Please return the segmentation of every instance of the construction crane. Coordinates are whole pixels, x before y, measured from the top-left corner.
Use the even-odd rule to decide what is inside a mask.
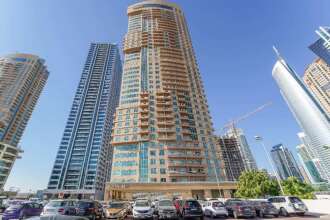
[[[273,104],[271,103],[273,102],[269,102],[260,106],[254,110],[233,120],[232,120],[228,123],[222,128],[222,131],[229,129],[232,129],[235,134],[236,134],[236,124],[248,118],[261,111],[267,107],[268,107]]]

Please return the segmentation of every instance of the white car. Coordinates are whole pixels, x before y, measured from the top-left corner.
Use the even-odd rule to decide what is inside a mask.
[[[287,216],[288,216],[291,214],[304,215],[308,210],[306,206],[302,201],[302,200],[297,197],[293,196],[279,196],[275,197],[272,197],[268,198],[268,201],[272,203],[276,208],[280,210],[280,215]]]
[[[146,200],[136,200],[133,206],[133,219],[153,219],[154,209],[151,204],[150,201]]]
[[[205,208],[204,213],[205,216],[208,216],[213,218],[219,216],[224,217],[228,217],[228,212],[225,206],[221,201],[214,200],[212,201],[208,201]]]

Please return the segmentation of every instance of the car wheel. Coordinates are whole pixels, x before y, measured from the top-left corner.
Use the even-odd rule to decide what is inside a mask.
[[[215,216],[213,212],[211,210],[211,217],[212,219],[216,217]]]
[[[289,214],[285,208],[281,207],[280,210],[280,214],[283,216],[288,217],[289,215]]]
[[[264,215],[263,211],[260,210],[259,213],[259,217],[262,218],[264,217]]]
[[[298,216],[304,216],[306,214],[304,213],[297,213]]]
[[[278,218],[280,216],[278,215],[274,215],[275,218]]]
[[[204,217],[202,216],[201,215],[200,220],[204,220]]]
[[[238,219],[238,215],[237,215],[236,211],[233,211],[233,215],[235,219]]]

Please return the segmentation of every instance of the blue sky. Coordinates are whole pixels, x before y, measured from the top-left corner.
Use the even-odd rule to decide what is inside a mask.
[[[321,25],[329,25],[330,17],[329,11],[330,2],[326,0],[301,0],[297,1],[277,0],[268,1],[262,0],[243,1],[239,0],[172,0],[182,6],[187,19],[206,91],[215,128],[220,129],[229,120],[244,114],[269,101],[273,102],[272,106],[240,123],[248,138],[259,167],[269,167],[260,146],[252,139],[254,135],[263,135],[268,147],[281,142],[294,151],[295,147],[299,142],[296,135],[300,130],[282,98],[276,85],[271,76],[271,69],[276,59],[271,46],[276,45],[292,67],[301,75],[305,68],[315,57],[306,47],[317,39],[314,30]],[[20,143],[24,150],[23,158],[17,161],[7,182],[7,188],[12,186],[19,187],[23,191],[42,189],[46,187],[55,156],[85,60],[90,42],[108,42],[121,43],[127,28],[126,7],[137,1],[123,0],[58,0],[54,1],[32,0],[27,1],[11,0],[2,0],[0,10],[0,55],[16,52],[33,53],[45,59],[50,72],[50,76]]]

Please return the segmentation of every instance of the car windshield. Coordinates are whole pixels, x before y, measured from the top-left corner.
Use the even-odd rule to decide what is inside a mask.
[[[124,203],[110,203],[109,206],[109,208],[120,208],[124,207]]]
[[[200,204],[196,201],[186,201],[187,206],[192,207],[200,207]]]
[[[297,197],[289,197],[290,202],[295,203],[301,203],[302,201]]]
[[[135,206],[138,207],[143,207],[150,206],[148,201],[136,201]]]
[[[212,207],[222,207],[225,205],[221,202],[213,202],[212,205]]]
[[[62,207],[66,205],[68,203],[65,201],[50,201],[47,205],[47,206],[54,207]]]
[[[173,206],[173,205],[172,201],[168,200],[163,200],[159,201],[158,205],[161,206]]]

